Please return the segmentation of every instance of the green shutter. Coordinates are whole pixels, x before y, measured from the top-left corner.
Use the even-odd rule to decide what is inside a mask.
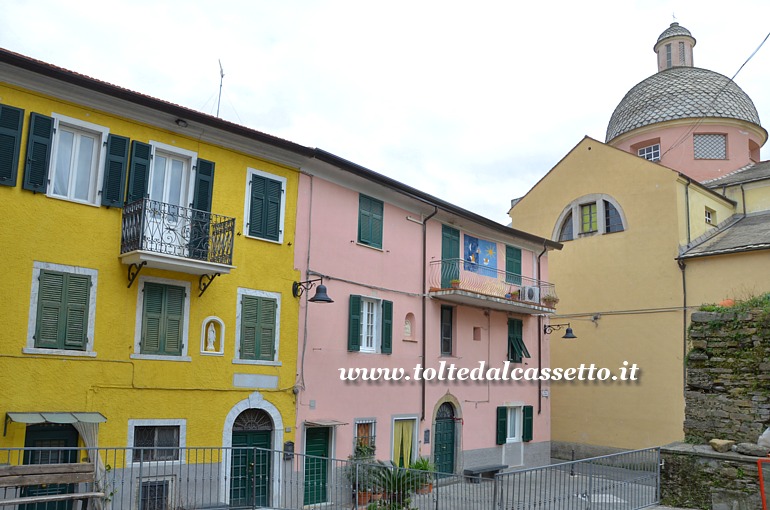
[[[442,261],[441,268],[441,288],[449,288],[451,280],[459,278],[460,234],[458,230],[446,225],[442,225],[442,248],[441,257]]]
[[[35,337],[35,346],[41,348],[76,350],[85,350],[87,343],[89,298],[91,281],[89,276],[72,274],[41,270],[39,277],[37,319]]]
[[[143,316],[143,324],[142,333],[141,353],[146,354],[157,354],[161,353],[161,343],[163,316],[164,285],[148,282],[144,285]]]
[[[276,312],[276,301],[272,299],[264,299],[260,299],[259,321],[259,359],[266,361],[273,361],[274,359]]]
[[[523,406],[523,427],[522,440],[525,442],[530,442],[533,438],[533,406]]]
[[[501,445],[507,443],[507,423],[508,407],[501,406],[496,408],[496,444]]]
[[[382,305],[382,319],[381,342],[381,352],[388,354],[392,353],[393,309],[393,303],[390,301],[383,300]]]
[[[33,192],[45,192],[47,188],[48,173],[52,149],[52,142],[54,130],[54,119],[37,113],[31,113],[24,177],[22,187]]]
[[[280,214],[283,191],[281,181],[266,178],[258,175],[253,175],[251,183],[251,201],[249,221],[249,235],[275,241],[279,241],[280,233]]]
[[[40,270],[39,279],[37,320],[35,338],[35,347],[52,349],[59,348],[59,341],[65,298],[65,275],[61,273]]]
[[[384,206],[382,202],[364,195],[360,195],[359,200],[359,215],[358,240],[360,243],[379,248],[382,248],[383,222],[383,210]]]
[[[91,283],[90,277],[85,275],[67,274],[65,279],[67,283],[65,290],[66,294],[66,304],[64,310],[66,314],[63,336],[63,345],[65,349],[74,350],[86,350],[87,341],[89,296]]]
[[[106,159],[103,179],[101,204],[108,207],[122,207],[124,203],[125,182],[130,142],[128,138],[121,136],[110,134],[108,138]]]
[[[142,199],[147,196],[150,166],[150,160],[152,149],[151,145],[134,140],[131,144],[131,154],[128,189],[126,203],[130,203]]]
[[[360,351],[361,319],[361,296],[351,295],[349,302],[349,323],[348,346],[348,351]]]
[[[184,309],[185,297],[185,290],[183,287],[165,286],[165,299],[164,303],[165,319],[163,341],[163,353],[169,355],[181,355],[183,347]]]
[[[518,363],[522,362],[524,356],[530,359],[530,355],[523,340],[523,321],[516,319],[508,319],[508,360]]]
[[[213,185],[215,165],[213,162],[201,159],[197,159],[196,177],[194,189],[193,204],[191,208],[211,213],[213,190]]]
[[[0,185],[11,186],[15,186],[16,184],[19,161],[24,114],[24,110],[6,105],[0,105]]]
[[[257,359],[257,334],[259,326],[258,321],[259,302],[257,298],[243,295],[241,301],[241,334],[240,359],[244,359],[253,360]]]
[[[506,282],[515,284],[516,285],[521,285],[522,257],[522,253],[521,249],[512,247],[506,245]]]

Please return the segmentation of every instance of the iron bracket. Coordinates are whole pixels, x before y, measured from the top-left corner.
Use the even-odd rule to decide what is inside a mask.
[[[199,279],[199,287],[200,291],[199,297],[201,297],[216,277],[220,276],[220,273],[215,273],[212,275],[202,274]],[[206,280],[204,283],[204,278]]]
[[[128,278],[129,282],[127,287],[130,288],[141,270],[147,263],[146,261],[143,261],[139,264],[133,263],[129,265],[128,270]]]

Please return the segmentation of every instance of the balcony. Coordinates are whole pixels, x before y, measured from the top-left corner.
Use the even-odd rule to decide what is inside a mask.
[[[142,199],[127,205],[123,208],[121,250],[120,257],[123,263],[135,268],[148,267],[199,275],[214,274],[228,274],[232,268],[232,259],[235,219],[203,211],[146,199]]]
[[[558,298],[553,284],[459,259],[444,259],[430,263],[428,281],[430,297],[458,304],[525,314],[534,314],[553,313]]]

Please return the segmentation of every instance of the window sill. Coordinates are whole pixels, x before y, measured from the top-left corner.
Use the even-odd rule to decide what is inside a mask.
[[[361,241],[356,241],[356,245],[374,250],[379,252],[384,253],[385,250],[383,248],[365,244],[360,242]]]
[[[97,353],[93,351],[82,351],[59,349],[35,348],[26,347],[22,349],[22,354],[34,354],[54,356],[86,357],[96,357]]]
[[[283,240],[281,235],[278,240],[274,240],[246,234],[244,234],[244,237],[248,239],[252,239],[254,240],[267,242],[280,245],[283,244]]]
[[[246,365],[269,366],[275,366],[279,367],[283,365],[281,361],[273,361],[255,360],[233,359],[232,362],[233,364]]]
[[[169,361],[180,362],[191,362],[191,357],[187,356],[156,355],[144,354],[135,353],[130,355],[130,359],[149,360]]]
[[[49,198],[70,202],[83,205],[99,208],[100,204],[98,203],[94,203],[86,201],[73,199],[68,197],[58,196],[51,193],[47,193],[46,196]]]

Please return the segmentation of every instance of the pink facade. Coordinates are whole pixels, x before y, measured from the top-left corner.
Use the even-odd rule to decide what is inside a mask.
[[[298,453],[316,449],[316,436],[328,437],[328,456],[344,459],[353,453],[355,444],[372,435],[377,458],[396,462],[428,456],[444,471],[460,472],[470,466],[493,464],[516,466],[547,463],[550,455],[550,407],[547,383],[491,380],[504,369],[548,367],[548,341],[542,336],[542,315],[553,312],[539,301],[516,300],[511,294],[526,287],[554,294],[554,289],[544,284],[547,277],[547,251],[561,246],[489,221],[438,200],[415,199],[411,189],[392,183],[386,185],[362,179],[360,167],[349,175],[324,168],[305,169],[300,181],[295,263],[305,281],[322,277],[332,303],[308,302],[316,289],[312,288],[300,298],[297,445]],[[382,204],[381,247],[361,242],[359,211],[370,202]],[[404,370],[401,381],[341,381],[339,369],[379,369]],[[519,362],[509,362],[509,329],[519,327],[525,353]],[[506,275],[506,257],[511,253],[520,255],[520,273]],[[467,261],[468,243],[484,248],[478,265]],[[453,365],[455,378],[482,375],[482,381],[438,380],[442,365],[447,380]],[[455,258],[447,258],[446,231],[457,234]],[[436,370],[434,381],[415,380],[416,367]],[[452,270],[462,282],[459,289],[450,289],[447,278]],[[507,413],[505,437],[499,440],[499,413]],[[390,320],[390,334],[381,328]]]

